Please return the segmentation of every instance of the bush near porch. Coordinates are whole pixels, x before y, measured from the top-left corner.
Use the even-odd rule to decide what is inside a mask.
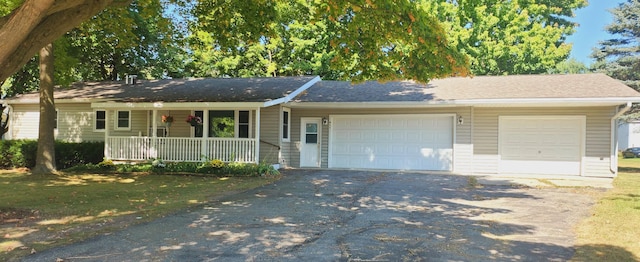
[[[200,163],[188,162],[165,162],[159,159],[155,159],[144,163],[132,164],[114,164],[111,160],[106,160],[96,164],[89,164],[79,165],[63,170],[66,172],[91,172],[124,173],[137,173],[142,172],[156,174],[177,174],[200,175],[222,177],[258,176],[263,175],[267,176],[274,175],[278,175],[279,171],[269,164],[265,163],[256,164],[254,163],[241,163],[237,162],[225,163],[218,159],[204,161]]]
[[[57,141],[55,143],[56,165],[57,169],[63,169],[78,165],[91,163],[96,164],[103,160],[104,156],[104,142],[86,142],[76,143]],[[0,140],[0,168],[4,169],[11,168],[32,168],[35,164],[37,149],[37,140]]]

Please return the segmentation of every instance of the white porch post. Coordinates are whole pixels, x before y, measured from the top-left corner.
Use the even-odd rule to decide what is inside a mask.
[[[261,120],[260,113],[260,108],[257,108],[256,111],[256,122],[255,141],[255,163],[258,164],[259,162],[260,142],[260,118]]]
[[[209,157],[207,153],[209,149],[207,147],[207,141],[209,130],[209,110],[202,110],[203,112],[202,126],[202,130],[201,151],[201,158],[204,157]]]
[[[150,154],[151,157],[156,158],[158,157],[158,150],[157,145],[158,147],[157,138],[157,120],[156,122],[157,116],[157,109],[154,109],[152,112],[152,117],[151,121],[152,125],[152,132],[151,130],[152,138],[152,154]]]
[[[110,124],[109,117],[109,110],[105,110],[105,128],[104,135],[105,133],[104,140],[104,157],[105,159],[109,159],[111,158],[110,151],[109,146],[110,148],[109,141],[109,122]]]

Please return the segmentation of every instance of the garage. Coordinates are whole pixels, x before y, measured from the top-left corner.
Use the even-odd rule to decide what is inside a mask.
[[[581,161],[584,151],[586,120],[585,116],[500,116],[499,121],[499,145],[500,165],[499,172],[503,174],[515,173],[561,175],[581,175]]]
[[[412,170],[436,170],[451,171],[453,166],[454,120],[454,115],[446,114],[432,115],[428,114],[408,115],[330,115],[329,156],[329,168],[387,169]]]

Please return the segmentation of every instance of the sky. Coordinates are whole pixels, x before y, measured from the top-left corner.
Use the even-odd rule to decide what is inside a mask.
[[[598,41],[610,39],[611,35],[604,31],[604,27],[613,21],[612,14],[606,10],[616,7],[621,3],[626,2],[626,0],[589,0],[589,4],[587,7],[577,10],[573,21],[578,23],[580,26],[576,28],[576,32],[572,35],[568,37],[566,42],[574,44],[569,58],[574,58],[584,63],[589,66],[594,60],[589,57],[593,48],[597,46]]]

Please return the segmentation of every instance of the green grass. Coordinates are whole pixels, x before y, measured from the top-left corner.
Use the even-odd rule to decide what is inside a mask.
[[[579,224],[577,229],[578,237],[578,247],[573,261],[640,261],[640,159],[619,159],[619,173],[614,182],[614,188],[603,194],[598,200],[592,212],[592,216]]]
[[[261,186],[269,183],[277,178],[245,177],[219,178],[215,177],[166,175],[119,175],[77,174],[38,176],[15,172],[0,171],[0,238],[0,261],[15,259],[26,254],[33,248],[40,250],[81,240],[98,234],[115,230],[136,223],[152,220],[207,201],[214,197]],[[13,249],[21,245],[25,246]]]

